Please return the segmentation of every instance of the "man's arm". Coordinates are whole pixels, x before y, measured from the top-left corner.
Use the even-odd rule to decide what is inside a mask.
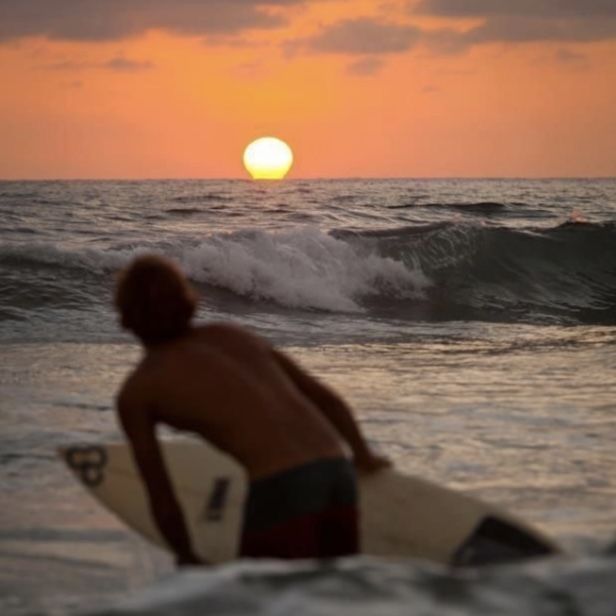
[[[175,495],[156,436],[154,423],[148,416],[141,404],[124,393],[118,399],[118,413],[121,425],[131,445],[136,463],[146,486],[149,498],[150,510],[163,537],[176,554],[177,565],[196,564],[201,562],[192,550],[190,540],[182,512]]]
[[[359,469],[368,472],[377,470],[391,465],[390,461],[385,457],[373,452],[363,435],[354,417],[350,408],[342,398],[331,389],[317,380],[301,368],[289,357],[276,349],[272,349],[275,359],[299,390],[321,411],[351,448],[355,463]]]

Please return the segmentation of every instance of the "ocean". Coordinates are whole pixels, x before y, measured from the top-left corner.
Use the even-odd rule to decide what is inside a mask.
[[[83,614],[342,614],[585,614],[615,616],[616,602],[616,180],[405,180],[357,180],[287,180],[275,183],[228,180],[0,182],[0,613],[7,616]],[[267,337],[348,399],[372,443],[405,471],[494,502],[522,516],[562,544],[567,554],[526,564],[488,567],[477,571],[450,571],[421,561],[361,557],[331,563],[241,562],[214,569],[175,572],[169,556],[144,542],[96,504],[70,476],[55,453],[58,446],[120,437],[113,410],[114,392],[141,352],[133,339],[120,330],[110,302],[116,271],[137,255],[153,251],[178,260],[200,292],[199,320],[233,320]]]

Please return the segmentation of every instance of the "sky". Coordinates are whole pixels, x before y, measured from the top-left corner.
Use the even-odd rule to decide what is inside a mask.
[[[292,147],[296,161],[288,178],[358,177],[579,177],[616,176],[616,0],[0,0],[0,179],[111,178],[245,178],[241,155],[249,141],[269,134],[285,140]]]

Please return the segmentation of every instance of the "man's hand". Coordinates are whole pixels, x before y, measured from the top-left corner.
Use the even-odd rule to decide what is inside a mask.
[[[373,452],[373,451],[368,450],[360,455],[356,455],[353,460],[356,467],[360,473],[369,474],[392,466],[391,460],[385,456]]]

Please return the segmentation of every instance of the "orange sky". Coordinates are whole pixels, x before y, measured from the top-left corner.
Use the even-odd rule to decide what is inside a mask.
[[[255,137],[271,134],[286,140],[294,150],[295,165],[288,177],[579,176],[616,176],[616,3],[611,0],[321,0],[214,0],[196,3],[192,0],[2,0],[0,11],[0,179],[59,178],[247,178],[241,159],[244,146]]]

